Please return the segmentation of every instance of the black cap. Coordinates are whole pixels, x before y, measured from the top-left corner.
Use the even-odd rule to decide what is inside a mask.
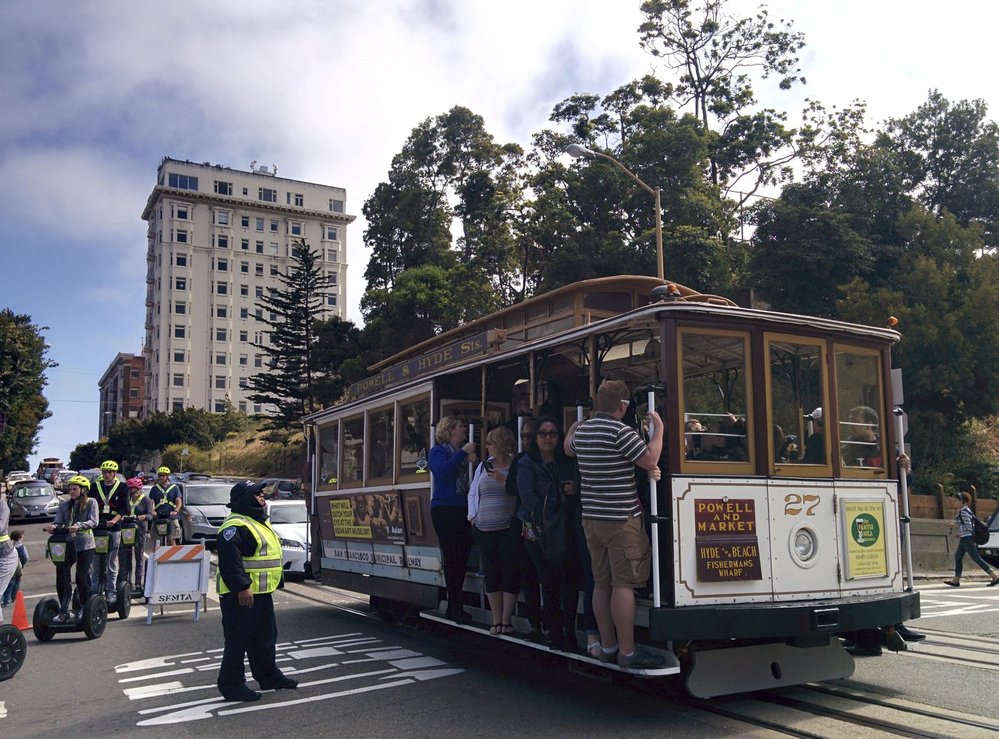
[[[249,480],[236,483],[230,491],[230,502],[225,506],[231,509],[243,502],[250,503],[256,495],[264,489],[265,485],[263,482],[259,483],[253,483]]]

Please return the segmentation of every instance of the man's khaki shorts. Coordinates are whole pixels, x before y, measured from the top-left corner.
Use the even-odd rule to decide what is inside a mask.
[[[643,588],[647,585],[651,564],[651,548],[641,516],[634,516],[625,521],[607,521],[583,519],[583,527],[591,560],[595,587],[603,589],[616,588]]]

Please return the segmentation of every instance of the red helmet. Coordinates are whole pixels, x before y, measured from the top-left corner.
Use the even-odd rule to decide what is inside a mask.
[[[141,489],[143,486],[143,480],[139,477],[134,477],[127,480],[126,484],[129,489]]]

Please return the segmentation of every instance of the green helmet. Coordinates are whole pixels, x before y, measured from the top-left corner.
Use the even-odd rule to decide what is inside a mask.
[[[76,485],[80,487],[85,491],[89,491],[90,487],[90,480],[86,477],[82,475],[74,475],[67,480],[66,485]]]
[[[112,460],[105,460],[100,466],[101,471],[107,471],[118,472],[119,468],[118,464]]]
[[[158,475],[170,475],[171,471],[169,467],[164,466],[160,466],[156,471]]]

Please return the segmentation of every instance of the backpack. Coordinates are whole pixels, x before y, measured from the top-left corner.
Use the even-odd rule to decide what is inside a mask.
[[[979,546],[987,544],[990,538],[990,532],[986,524],[976,517],[972,515],[973,535],[973,541]]]

